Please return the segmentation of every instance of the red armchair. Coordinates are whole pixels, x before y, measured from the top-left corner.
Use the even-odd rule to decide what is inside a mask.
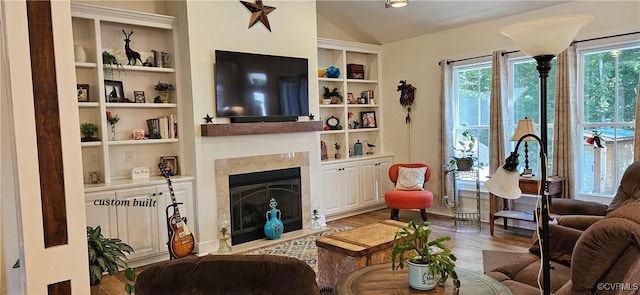
[[[418,190],[401,190],[396,188],[393,190],[385,192],[385,203],[391,210],[391,215],[389,219],[398,220],[399,209],[419,209],[422,217],[423,221],[427,221],[426,208],[431,207],[433,199],[433,192],[424,189]],[[418,163],[412,163],[408,164],[395,164],[391,166],[388,173],[391,181],[397,185],[400,167],[413,168],[417,168],[426,167],[423,184],[429,180],[430,176],[430,169],[426,164]]]

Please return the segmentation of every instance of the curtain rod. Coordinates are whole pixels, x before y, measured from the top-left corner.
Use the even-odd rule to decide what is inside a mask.
[[[637,32],[632,32],[613,35],[592,38],[583,40],[574,41],[570,44],[573,44],[585,42],[598,40],[617,37],[625,36],[629,35],[640,34],[640,31],[635,31]],[[489,54],[485,55],[477,56],[472,57],[455,60],[453,60],[447,61],[447,64],[451,64],[451,63],[469,60],[482,58],[491,57],[492,55],[493,54]],[[511,51],[503,52],[502,55],[519,52],[521,50],[513,50],[515,51]],[[441,65],[441,62],[438,62],[438,65]]]

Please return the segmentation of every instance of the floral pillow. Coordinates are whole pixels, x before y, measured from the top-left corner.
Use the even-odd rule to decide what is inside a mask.
[[[398,177],[395,188],[398,190],[412,191],[417,190],[423,190],[423,187],[425,179],[426,167],[415,168],[399,167],[399,172]]]

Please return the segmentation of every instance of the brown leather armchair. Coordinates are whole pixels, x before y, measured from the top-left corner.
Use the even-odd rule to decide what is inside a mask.
[[[551,276],[551,292],[557,295],[610,294],[640,294],[640,251],[640,202],[634,202],[622,206],[587,228],[584,232],[558,225],[551,226],[550,242]],[[537,279],[540,262],[540,257],[534,254],[497,251],[483,251],[484,273],[503,283],[516,295],[539,294]],[[576,242],[574,247],[572,240]]]
[[[629,166],[624,173],[616,195],[609,205],[593,202],[571,199],[553,199],[549,207],[550,215],[561,225],[577,229],[584,230],[595,222],[601,219],[623,205],[640,200],[640,161],[636,161]]]

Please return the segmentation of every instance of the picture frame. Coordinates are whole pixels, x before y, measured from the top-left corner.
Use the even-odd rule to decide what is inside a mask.
[[[104,80],[105,96],[106,102],[125,102],[123,86],[123,82],[121,81],[109,80]]]
[[[77,96],[78,102],[89,102],[89,85],[87,84],[77,84]]]
[[[361,114],[360,119],[361,117],[361,128],[377,128],[377,123],[375,111],[367,111],[359,113]]]
[[[178,175],[179,173],[178,161],[177,156],[162,156],[164,157],[160,157],[160,162],[162,162],[165,166],[168,171],[168,175],[171,176]]]
[[[357,103],[354,97],[353,93],[347,93],[347,103],[350,104],[355,104]]]
[[[144,91],[133,91],[134,97],[134,102],[137,103],[146,103],[145,95]]]

